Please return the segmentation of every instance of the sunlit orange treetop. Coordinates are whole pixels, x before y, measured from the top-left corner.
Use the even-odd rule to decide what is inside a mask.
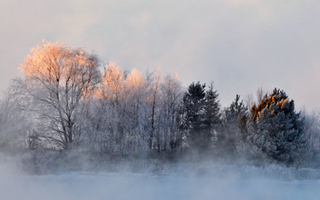
[[[99,64],[98,58],[94,55],[88,53],[82,48],[73,48],[63,43],[53,43],[43,40],[41,45],[38,45],[34,48],[32,48],[30,54],[25,59],[20,68],[28,81],[36,82],[46,86],[51,85],[70,87],[77,86],[85,90],[94,85],[100,74],[100,72],[98,68]]]

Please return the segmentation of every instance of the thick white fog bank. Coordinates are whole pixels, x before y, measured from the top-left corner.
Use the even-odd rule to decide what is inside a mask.
[[[71,174],[57,175],[34,176],[24,175],[1,175],[0,184],[0,190],[2,198],[9,200],[14,199],[23,199],[28,200],[45,199],[49,200],[62,199],[68,200],[75,199],[138,199],[140,200],[159,199],[222,199],[318,199],[320,194],[319,187],[320,181],[290,181],[257,179],[245,180],[237,179],[225,179],[202,177],[162,176],[157,176],[149,174],[137,174],[129,173],[125,174],[113,173],[94,174],[70,173]]]

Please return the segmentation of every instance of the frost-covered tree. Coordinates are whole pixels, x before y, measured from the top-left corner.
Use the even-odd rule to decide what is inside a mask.
[[[146,89],[146,83],[142,75],[138,70],[134,69],[128,74],[113,62],[112,62],[107,66],[106,66],[102,75],[102,83],[95,94],[95,99],[91,107],[89,118],[91,122],[90,128],[90,132],[94,132],[95,137],[90,140],[93,145],[95,150],[102,152],[117,153],[125,153],[143,151],[147,149],[148,138],[151,115],[151,108],[149,108],[148,96],[148,92]]]
[[[27,140],[28,142],[28,138],[32,133],[32,122],[31,118],[25,110],[21,109],[21,104],[24,103],[20,96],[15,94],[15,88],[11,85],[8,90],[4,92],[0,101],[0,150],[12,150],[24,148],[28,147]]]
[[[81,131],[79,131],[76,120],[79,115],[79,110],[81,103],[85,102],[97,85],[100,80],[99,62],[97,56],[87,53],[83,48],[73,48],[67,45],[59,43],[52,43],[44,41],[41,45],[31,49],[31,54],[26,57],[20,68],[25,76],[25,80],[16,80],[16,84],[19,85],[21,93],[32,98],[32,106],[29,108],[33,115],[36,115],[39,123],[38,135],[45,140],[50,142],[55,147],[61,149],[68,149],[80,139]]]
[[[89,145],[94,151],[108,153],[123,153],[121,154],[134,153],[150,150],[161,152],[177,149],[181,143],[181,138],[178,132],[178,122],[177,117],[181,99],[181,84],[176,77],[169,75],[162,80],[159,72],[151,73],[147,73],[145,77],[137,70],[135,69],[128,73],[124,72],[116,63],[112,62],[107,65],[102,73],[102,82],[95,91],[94,99],[91,101],[86,113],[87,120],[83,120],[81,129],[89,133],[87,138]]]
[[[178,129],[178,115],[183,93],[182,92],[182,86],[177,76],[175,76],[169,74],[169,75],[165,76],[163,81],[161,82],[159,95],[160,97],[159,103],[158,120],[157,132],[160,134],[160,140],[161,142],[160,147],[162,151],[166,151],[170,150],[171,151],[176,150],[181,147],[182,143],[182,136]]]
[[[294,101],[289,99],[287,95],[284,91],[275,88],[271,94],[265,96],[257,106],[255,104],[251,109],[251,114],[246,123],[246,128],[247,132],[246,143],[248,146],[247,153],[253,157],[251,158],[264,158],[271,159],[289,164],[293,162],[304,153],[307,144],[305,139],[303,137],[303,119],[300,118],[300,113],[295,112]]]
[[[319,151],[320,149],[320,111],[318,110],[313,110],[312,112],[308,113],[304,110],[302,113],[303,116],[305,120],[304,127],[304,136],[308,142],[308,149],[311,151]]]
[[[158,126],[159,122],[159,118],[157,118],[157,117],[159,110],[159,102],[160,82],[161,78],[159,69],[155,72],[149,73],[147,72],[145,80],[146,84],[146,88],[147,94],[146,99],[150,109],[150,122],[148,128],[150,133],[149,134],[149,148],[153,150],[153,145],[156,139],[157,147],[158,151],[160,151],[160,139],[161,141],[160,133],[156,130],[156,126]]]

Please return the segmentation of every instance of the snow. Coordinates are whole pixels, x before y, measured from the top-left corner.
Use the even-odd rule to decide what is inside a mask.
[[[79,200],[86,199],[132,199],[145,200],[153,199],[157,200],[172,199],[182,199],[186,200],[197,199],[292,199],[319,199],[320,193],[319,187],[320,185],[320,180],[294,180],[290,181],[271,179],[249,179],[227,178],[215,178],[203,176],[183,176],[176,174],[165,176],[147,173],[143,174],[129,173],[94,173],[75,172],[57,175],[45,175],[39,176],[11,174],[1,175],[0,180],[0,191],[3,199],[12,200],[21,199],[30,200],[45,199],[50,200],[59,199],[70,200],[75,199]]]

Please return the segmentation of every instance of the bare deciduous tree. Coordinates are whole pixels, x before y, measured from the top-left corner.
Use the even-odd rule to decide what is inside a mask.
[[[31,111],[37,114],[42,124],[45,129],[38,133],[43,138],[54,143],[55,146],[59,148],[68,149],[73,142],[81,132],[77,131],[76,117],[79,106],[92,92],[100,80],[99,62],[96,56],[88,53],[82,48],[73,48],[67,45],[59,43],[52,43],[44,41],[41,45],[31,49],[31,54],[26,57],[20,69],[24,73],[26,80],[22,80],[18,81],[21,88],[26,94],[32,97],[34,104]]]

